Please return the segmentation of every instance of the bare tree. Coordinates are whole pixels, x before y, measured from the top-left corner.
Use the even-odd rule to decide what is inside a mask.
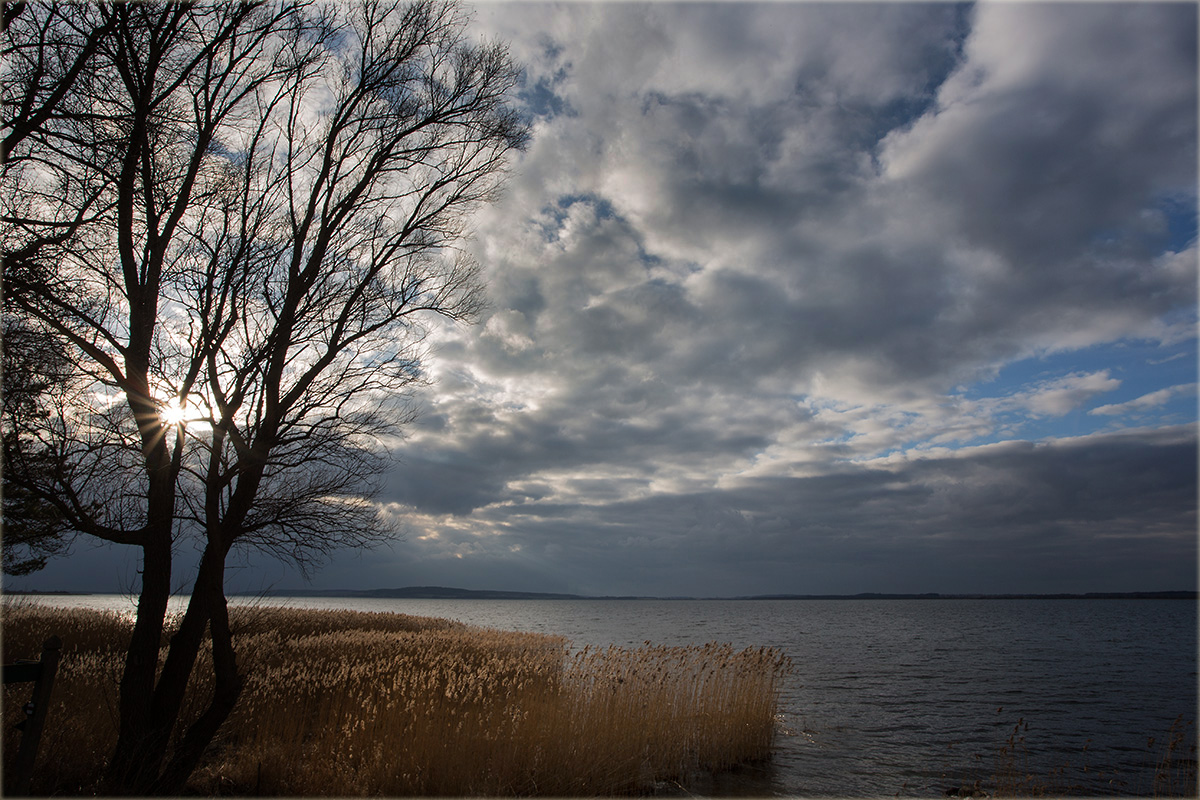
[[[236,702],[241,687],[226,612],[223,569],[233,546],[253,546],[305,565],[340,546],[366,544],[384,535],[370,502],[385,455],[379,437],[409,420],[406,391],[421,378],[422,341],[430,319],[469,320],[481,305],[477,269],[457,247],[469,212],[496,192],[510,151],[524,146],[528,128],[506,103],[519,75],[503,46],[470,42],[458,6],[425,0],[403,7],[366,0],[347,7],[286,2],[262,4],[65,6],[33,3],[8,19],[7,48],[29,48],[3,80],[20,113],[8,119],[4,232],[6,305],[52,332],[78,359],[75,399],[45,432],[65,467],[21,478],[23,489],[51,504],[73,530],[142,549],[142,580],[137,619],[121,685],[120,734],[105,788],[126,793],[165,792],[179,788]],[[157,679],[154,674],[172,576],[172,549],[183,536],[197,536],[202,552],[189,604]],[[211,637],[214,692],[206,711],[179,731],[182,698],[207,633]],[[42,42],[55,42],[53,58],[34,56]],[[53,81],[34,66],[51,61],[56,65]]]

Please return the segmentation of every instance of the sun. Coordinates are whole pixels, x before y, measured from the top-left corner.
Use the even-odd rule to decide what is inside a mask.
[[[158,410],[158,414],[161,425],[165,428],[179,426],[192,425],[207,426],[209,422],[203,406],[196,402],[196,396],[192,395],[188,401],[180,402],[179,398],[171,398],[160,403]]]
[[[160,407],[159,414],[160,418],[165,425],[172,426],[185,422],[188,418],[188,411],[176,401],[172,400],[165,403]]]

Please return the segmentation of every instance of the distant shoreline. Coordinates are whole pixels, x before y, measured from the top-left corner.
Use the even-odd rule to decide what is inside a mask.
[[[572,594],[467,589],[422,586],[390,589],[356,590],[337,590],[297,589],[230,593],[228,597],[289,598],[404,599],[487,600],[660,600],[717,601],[740,600],[959,600],[964,599],[997,600],[1022,600],[1159,599],[1200,600],[1200,591],[1110,592],[1027,594],[1023,593],[973,594],[928,593],[778,594],[715,597],[630,595],[620,596],[592,596]],[[25,596],[85,596],[104,593],[93,592],[0,590],[0,595]]]

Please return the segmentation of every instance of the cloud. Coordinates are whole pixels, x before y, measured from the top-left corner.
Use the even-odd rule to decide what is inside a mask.
[[[985,590],[1195,586],[1181,571],[1194,551],[1195,441],[1176,427],[1100,437],[1099,428],[1146,424],[1135,415],[1195,384],[1179,356],[1195,342],[1197,8],[1188,4],[503,4],[479,4],[477,31],[506,40],[527,71],[520,101],[535,127],[500,201],[479,211],[470,248],[483,267],[491,308],[477,326],[439,329],[430,335],[429,386],[416,396],[423,415],[400,445],[382,500],[411,533],[371,574],[483,581],[488,573],[559,591],[703,594],[754,591]],[[1070,574],[1055,576],[1040,565],[1048,558],[1073,560]],[[1143,368],[1127,369],[1124,350],[1148,350]],[[1116,390],[1142,399],[1087,408]],[[1069,421],[1083,436],[1058,440]]]
[[[1123,403],[1103,405],[1090,410],[1089,414],[1098,415],[1117,416],[1158,407],[1164,405],[1176,397],[1197,391],[1195,384],[1173,386],[1152,392]]]
[[[486,270],[495,313],[483,326],[444,336],[433,372],[442,375],[427,397],[430,425],[415,430],[389,496],[439,531],[446,520],[467,520],[497,545],[520,541],[520,553],[546,552],[549,564],[592,564],[597,575],[637,557],[648,573],[724,537],[764,530],[765,508],[795,494],[863,492],[828,510],[828,529],[886,549],[927,546],[911,504],[928,495],[926,482],[856,471],[881,459],[1020,436],[1040,421],[1061,419],[1127,383],[1113,367],[1069,368],[1014,386],[986,385],[1007,363],[1137,338],[1179,342],[1194,315],[1194,250],[1173,253],[1160,223],[1166,199],[1194,206],[1195,11],[1186,7],[885,6],[876,16],[855,5],[774,4],[744,8],[602,5],[485,10],[486,22],[528,56],[538,129],[503,201],[480,214],[477,249]],[[743,557],[711,544],[721,559],[767,560],[793,539],[751,540]],[[955,489],[958,502],[994,505],[982,485]],[[824,535],[788,512],[797,540]],[[734,490],[755,501],[727,507]],[[448,542],[476,541],[457,527]],[[980,525],[963,510],[949,517]]]
[[[1101,585],[1121,589],[1190,585],[1196,554],[1196,437],[1192,426],[1031,442],[1013,441],[940,452],[913,453],[802,477],[749,477],[714,490],[633,494],[624,490],[584,503],[534,499],[495,504],[465,519],[429,519],[439,538],[427,543],[412,542],[410,557],[444,559],[460,552],[468,564],[497,559],[586,593],[737,594],[776,592],[907,591],[979,592],[1084,590]],[[1057,564],[1061,574],[1042,574],[1042,564]]]
[[[1111,377],[1108,370],[1088,374],[1075,374],[1054,380],[1043,382],[1031,391],[1019,394],[1007,399],[1008,403],[1025,408],[1032,414],[1039,416],[1062,416],[1079,408],[1095,395],[1115,390],[1121,385],[1121,381]]]
[[[751,476],[711,490],[637,493],[615,484],[616,493],[560,503],[531,491],[465,515],[393,507],[409,531],[405,540],[365,555],[343,554],[318,577],[318,586],[373,587],[432,584],[605,594],[734,595],[762,593],[1092,591],[1130,591],[1193,586],[1197,549],[1197,440],[1194,425],[1155,430],[1143,429],[1037,442],[1010,441],[954,450],[911,452],[802,477]],[[230,581],[249,589],[299,586],[298,580],[236,570]]]

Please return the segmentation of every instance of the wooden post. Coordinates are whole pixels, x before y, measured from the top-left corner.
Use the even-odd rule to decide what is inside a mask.
[[[35,681],[34,691],[31,700],[32,712],[27,716],[15,762],[14,775],[11,792],[15,796],[24,796],[29,794],[34,765],[49,705],[50,696],[61,652],[62,641],[56,636],[52,636],[44,642],[40,663],[4,665],[4,683],[14,682]]]

